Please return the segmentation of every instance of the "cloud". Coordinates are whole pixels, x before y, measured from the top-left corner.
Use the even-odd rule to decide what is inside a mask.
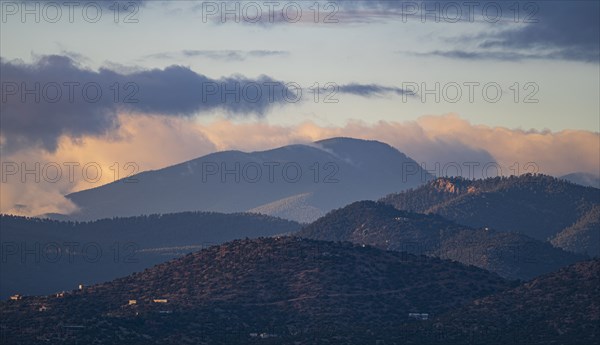
[[[30,215],[35,215],[47,212],[70,212],[73,206],[62,196],[74,191],[95,187],[114,180],[114,163],[118,163],[119,177],[124,177],[133,170],[123,168],[127,162],[135,163],[136,172],[156,169],[175,164],[217,151],[226,150],[256,151],[297,143],[307,143],[328,138],[342,136],[377,140],[388,143],[411,157],[433,173],[455,175],[459,166],[463,176],[479,178],[496,175],[495,163],[499,165],[503,176],[534,171],[559,176],[575,171],[597,174],[600,169],[600,133],[580,130],[546,131],[529,131],[472,124],[455,114],[419,117],[416,121],[396,122],[381,121],[374,124],[352,121],[341,127],[323,127],[310,121],[288,126],[270,124],[265,121],[239,123],[229,118],[204,124],[185,117],[154,116],[141,114],[119,113],[119,126],[115,133],[98,136],[86,135],[76,142],[65,136],[61,137],[54,153],[33,147],[2,157],[2,162],[26,162],[31,169],[33,162],[54,162],[62,165],[66,162],[76,162],[80,165],[75,168],[75,179],[72,183],[65,178],[67,170],[63,167],[64,177],[56,183],[33,183],[30,175],[26,183],[20,183],[17,176],[10,176],[7,183],[2,184],[0,211]],[[101,166],[103,174],[97,182],[82,178],[82,166],[94,161]],[[469,171],[469,164],[480,164],[473,171]],[[485,174],[482,168],[486,165],[491,167]]]
[[[93,188],[142,171],[158,169],[213,152],[217,149],[213,143],[207,139],[191,119],[171,117],[127,114],[119,116],[120,125],[116,132],[100,136],[84,136],[75,142],[64,135],[58,141],[57,150],[50,152],[33,146],[9,155],[2,155],[2,180],[0,198],[0,213],[8,213],[32,216],[48,213],[69,213],[77,209],[64,195],[79,190]],[[16,165],[17,172],[13,174],[7,172]],[[25,176],[20,173],[26,169],[31,173]],[[56,178],[58,169],[61,173],[60,178]],[[36,163],[40,164],[36,170]]]
[[[387,93],[394,93],[398,95],[408,94],[409,95],[414,95],[413,91],[408,91],[401,88],[395,87],[383,86],[375,84],[362,84],[352,83],[350,84],[340,85],[338,91],[341,93],[346,93],[361,96],[367,97],[376,96],[380,96]]]
[[[365,22],[398,20],[436,24],[441,23],[461,25],[485,24],[482,34],[445,38],[466,46],[461,49],[435,51],[423,54],[445,57],[473,60],[501,60],[514,61],[538,59],[576,61],[588,63],[598,63],[600,59],[600,1],[512,1],[500,2],[493,0],[472,2],[434,1],[389,1],[385,0],[365,1],[341,0],[339,4],[340,24],[348,24]],[[444,35],[448,35],[450,31],[444,31]]]
[[[497,3],[492,1],[484,1],[480,3],[482,9],[487,4],[493,4],[499,7],[501,12],[498,23],[485,22],[491,18],[485,17],[479,12],[479,17],[488,28],[478,35],[461,36],[454,39],[457,43],[466,46],[462,49],[446,50],[439,50],[423,53],[412,53],[417,55],[436,56],[458,59],[475,60],[493,60],[516,61],[536,59],[577,61],[588,63],[598,63],[600,56],[600,1],[538,1]],[[515,9],[518,9],[519,17],[515,17]]]
[[[307,122],[293,126],[273,126],[265,123],[239,124],[229,121],[221,121],[200,127],[201,131],[220,150],[230,149],[259,150],[292,143],[304,143],[332,137],[341,136],[379,140],[390,144],[419,162],[424,162],[428,168],[435,169],[435,163],[439,163],[442,167],[448,163],[477,162],[484,164],[496,162],[504,167],[503,174],[507,175],[511,173],[510,166],[517,173],[515,162],[519,165],[518,173],[524,173],[523,166],[531,162],[538,167],[538,172],[559,176],[574,171],[588,172],[597,174],[600,169],[600,134],[596,132],[577,130],[565,130],[557,132],[543,131],[529,131],[472,124],[455,114],[449,114],[438,116],[424,116],[415,121],[399,122],[380,121],[371,126],[360,121],[352,121],[342,127],[322,127],[311,122]]]
[[[183,50],[175,53],[167,52],[157,53],[145,56],[148,58],[167,59],[171,59],[185,57],[189,58],[192,57],[202,57],[215,60],[234,61],[243,61],[249,58],[276,57],[285,57],[291,54],[287,51],[263,50],[252,50],[248,51],[236,50]]]
[[[1,115],[2,125],[0,132],[2,152],[6,153],[25,147],[39,145],[50,151],[56,150],[59,136],[66,135],[74,139],[89,135],[101,135],[119,128],[118,111],[182,117],[190,117],[203,113],[209,113],[219,110],[233,116],[262,116],[274,105],[290,102],[284,99],[288,94],[295,95],[283,83],[266,76],[251,79],[238,75],[214,80],[183,66],[169,66],[164,69],[138,70],[127,74],[106,68],[96,71],[85,68],[69,57],[57,55],[41,56],[31,64],[15,61],[0,60],[2,86]]]
[[[476,60],[487,60],[510,61],[537,60],[541,59],[546,60],[578,60],[584,58],[581,56],[574,56],[575,52],[564,52],[566,51],[551,53],[522,53],[511,51],[472,51],[452,50],[446,51],[437,50],[423,53],[409,53],[418,56],[436,56],[455,59]]]
[[[78,7],[86,5],[88,3],[95,7],[97,6],[101,8],[109,10],[113,10],[116,3],[122,8],[133,5],[140,6],[145,6],[149,0],[79,0],[70,4],[70,6]],[[43,5],[44,2],[57,4],[64,5],[64,3],[53,0],[18,0],[15,2],[28,3],[35,3]],[[28,4],[28,8],[32,8],[34,7]]]
[[[575,1],[571,2],[559,1],[539,1],[534,3],[539,10],[536,14],[539,20],[528,24],[523,27],[501,31],[481,37],[483,41],[479,44],[480,48],[487,49],[491,48],[510,49],[521,51],[542,50],[563,59],[597,63],[600,57],[600,9],[600,2],[594,1]]]

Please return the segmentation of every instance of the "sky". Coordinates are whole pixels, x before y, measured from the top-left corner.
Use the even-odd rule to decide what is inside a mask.
[[[508,171],[548,173],[557,176],[573,172],[600,174],[600,10],[598,1],[219,1],[72,1],[0,1],[0,47],[2,92],[0,123],[0,150],[3,174],[0,212],[31,215],[68,211],[73,206],[62,196],[76,190],[98,186],[130,172],[156,169],[221,150],[234,149],[251,151],[339,136],[381,140],[431,167],[437,162],[494,160]],[[77,163],[72,178],[48,178],[48,172],[60,165],[64,176],[70,163]],[[97,164],[103,173],[99,178],[82,178],[83,167]],[[34,169],[40,163],[39,172],[23,176],[21,170]]]

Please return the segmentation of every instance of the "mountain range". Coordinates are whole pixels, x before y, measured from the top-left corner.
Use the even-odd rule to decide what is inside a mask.
[[[251,238],[295,232],[300,228],[300,224],[290,221],[258,214],[227,214],[196,212],[181,213],[108,219],[86,222],[73,222],[0,215],[0,231],[2,242],[2,258],[0,265],[2,276],[0,280],[0,297],[5,298],[12,294],[48,294],[71,289],[79,284],[87,285],[115,279],[203,248],[240,238]]]
[[[380,200],[402,210],[415,212],[436,214],[460,224],[478,228],[487,227],[500,231],[520,233],[542,241],[551,240],[556,237],[570,239],[565,241],[557,240],[553,242],[564,249],[599,257],[598,244],[598,228],[584,225],[598,223],[598,212],[593,210],[600,205],[600,189],[578,185],[546,175],[525,174],[520,176],[490,178],[482,180],[470,180],[462,178],[438,178],[414,189],[386,196]],[[591,241],[576,239],[579,236],[592,239]],[[580,224],[578,230],[572,230],[576,223]]]
[[[584,185],[588,176],[579,174],[559,178],[538,174],[470,180],[460,177],[432,177],[413,160],[387,144],[347,138],[334,138],[304,145],[292,145],[261,152],[224,151],[155,171],[147,171],[100,187],[67,195],[79,208],[70,215],[48,215],[57,220],[0,215],[1,255],[0,298],[12,297],[0,303],[0,343],[123,344],[495,344],[589,344],[599,342],[600,259],[600,189]]]
[[[227,151],[214,153],[186,162],[154,171],[147,171],[99,187],[66,195],[77,206],[79,210],[68,217],[74,220],[89,220],[157,213],[161,214],[187,211],[236,212],[252,211],[275,216],[284,216],[288,219],[303,222],[313,221],[330,210],[357,200],[381,198],[391,191],[400,191],[417,186],[432,177],[413,160],[389,145],[380,142],[346,138],[334,138],[307,144],[290,145],[271,150],[255,152]]]
[[[420,255],[429,255],[457,261],[467,265],[473,265],[497,273],[505,278],[527,280],[543,274],[555,271],[559,268],[584,259],[586,257],[553,247],[549,242],[540,241],[522,234],[497,231],[490,228],[473,228],[455,223],[435,214],[422,214],[398,210],[390,205],[379,202],[364,201],[354,203],[343,208],[333,211],[299,231],[298,236],[319,240],[332,241],[349,241],[359,244],[371,245],[382,249],[408,252]]]

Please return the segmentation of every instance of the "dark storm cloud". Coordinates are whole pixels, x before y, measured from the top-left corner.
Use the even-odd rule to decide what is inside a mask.
[[[434,52],[430,55],[472,60],[487,60],[491,59],[513,61],[532,59],[564,60],[597,63],[600,58],[600,2],[595,0],[591,1],[491,1],[487,0],[471,2],[457,1],[405,1],[381,0],[365,1],[339,0],[334,2],[338,7],[339,24],[351,24],[390,20],[412,23],[423,23],[429,26],[437,25],[436,21],[458,25],[484,24],[490,28],[486,33],[473,36],[456,37],[458,44],[464,44],[465,48],[458,47],[452,51]],[[457,8],[460,8],[460,19],[455,21]],[[465,47],[478,47],[474,51]]]
[[[531,23],[522,28],[502,31],[498,33],[485,36],[479,46],[483,49],[510,49],[527,52],[532,49],[545,50],[550,54],[562,59],[589,62],[598,62],[600,55],[600,1],[574,1],[570,2],[562,1],[539,1],[539,21]]]
[[[237,76],[218,79],[212,79],[181,66],[171,66],[164,69],[145,70],[124,74],[105,68],[95,71],[82,67],[68,57],[54,55],[42,57],[32,64],[15,61],[0,60],[2,92],[0,133],[3,139],[2,150],[7,153],[23,146],[40,145],[51,151],[55,150],[58,138],[63,134],[75,138],[87,135],[101,135],[119,127],[117,112],[135,112],[173,116],[191,117],[197,114],[221,110],[233,116],[262,116],[272,105],[294,101],[294,91],[287,88],[286,84],[264,76],[254,79]]]
[[[492,30],[478,35],[459,37],[457,42],[477,49],[457,49],[445,51],[439,50],[421,54],[471,60],[495,60],[516,61],[532,59],[562,60],[577,61],[591,63],[598,62],[600,58],[600,1],[522,1],[520,2],[493,2],[498,4],[502,11],[498,23],[487,23]],[[480,10],[475,12],[479,23],[486,23],[486,19]],[[513,8],[519,8],[518,24],[516,23]],[[391,3],[386,6],[401,6],[401,2]],[[488,1],[481,1],[479,8],[483,8]]]
[[[350,83],[352,84],[340,85],[338,89],[339,93],[344,93],[367,97],[374,96],[380,96],[387,93],[394,93],[400,95],[406,94],[411,95],[415,94],[409,91],[396,87],[383,86],[375,84],[364,84]]]

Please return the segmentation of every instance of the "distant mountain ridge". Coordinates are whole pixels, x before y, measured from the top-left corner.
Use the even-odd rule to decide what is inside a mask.
[[[525,174],[520,176],[500,177],[481,180],[469,180],[462,178],[439,178],[414,189],[386,196],[380,200],[399,209],[417,212],[437,214],[455,222],[473,227],[488,227],[503,231],[518,232],[543,241],[549,240],[568,227],[573,225],[600,203],[600,189],[582,186],[549,176]],[[568,248],[582,253],[591,251],[584,247]]]
[[[501,232],[488,228],[475,229],[455,223],[435,214],[428,215],[399,210],[387,204],[369,201],[354,203],[340,209],[332,211],[318,220],[302,228],[296,235],[317,240],[336,241],[349,241],[359,244],[371,245],[386,250],[403,251],[421,255],[430,255],[452,260],[486,269],[511,279],[530,279],[584,259],[584,255],[578,255],[555,248],[550,244],[518,233]]]
[[[131,216],[155,213],[169,213],[187,211],[240,212],[252,210],[302,222],[310,222],[330,210],[357,200],[368,199],[376,200],[394,190],[403,190],[418,186],[431,176],[422,170],[416,162],[392,147],[380,142],[346,138],[333,138],[306,145],[291,145],[271,150],[254,152],[228,151],[214,153],[186,162],[158,170],[143,172],[128,178],[129,184],[121,180],[99,187],[66,195],[80,210],[68,216],[75,220],[87,220],[118,216]],[[302,207],[296,214],[295,207],[288,207],[291,200],[302,201]],[[412,169],[416,169],[416,173],[404,174],[408,164]]]
[[[592,209],[585,213],[576,223],[571,226],[566,228],[557,234],[551,239],[551,243],[556,246],[574,252],[582,252],[594,257],[600,257],[600,205],[595,205]]]
[[[600,188],[600,173],[598,174],[583,173],[579,173],[573,173],[561,176],[560,175],[560,179],[563,179],[573,183],[596,188]]]
[[[86,285],[115,279],[200,249],[235,239],[268,236],[296,232],[300,227],[299,223],[257,214],[228,214],[197,212],[186,212],[173,214],[107,219],[90,222],[70,222],[0,215],[0,230],[3,256],[0,268],[2,275],[0,282],[0,299],[12,294],[47,294],[71,289],[81,283]]]
[[[293,219],[300,222],[308,223],[315,219],[317,219],[324,215],[324,211],[310,204],[313,193],[305,193],[286,198],[248,210],[248,212],[254,213],[265,214],[286,219]]]

